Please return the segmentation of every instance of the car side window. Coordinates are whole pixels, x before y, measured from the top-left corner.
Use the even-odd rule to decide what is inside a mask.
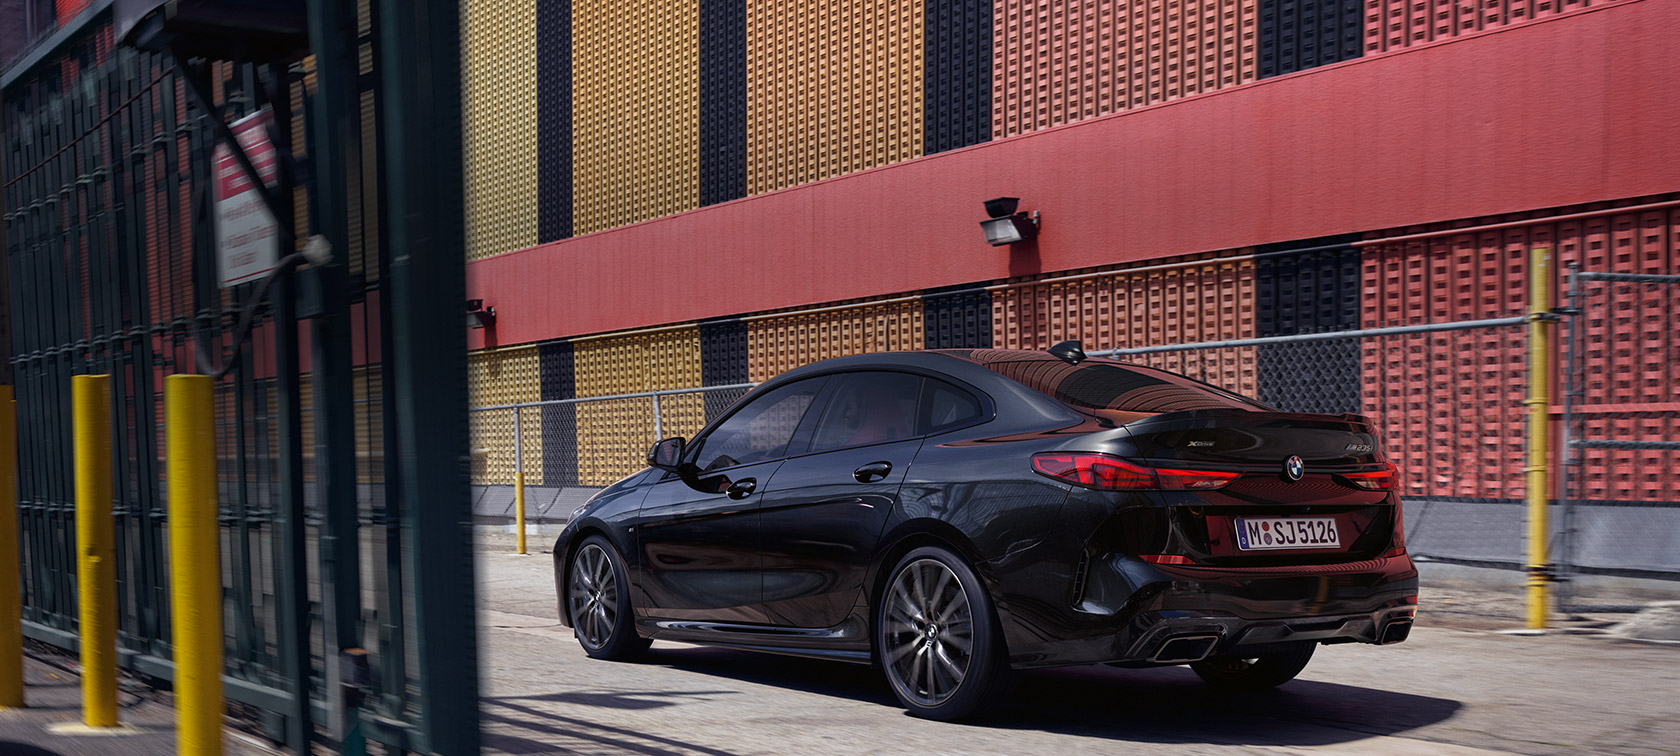
[[[912,438],[916,436],[916,421],[922,378],[912,374],[880,371],[843,374],[837,387],[815,431],[811,451],[815,452]]]
[[[824,383],[822,377],[798,381],[773,389],[762,396],[756,397],[718,426],[701,441],[694,463],[704,471],[708,471],[777,458],[784,455],[788,443]]]
[[[927,379],[923,401],[924,415],[922,419],[923,435],[971,424],[980,418],[984,410],[981,402],[969,392],[939,380]]]

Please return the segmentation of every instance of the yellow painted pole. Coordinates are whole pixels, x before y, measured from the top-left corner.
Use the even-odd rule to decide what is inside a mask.
[[[212,378],[200,375],[173,375],[165,379],[165,424],[167,456],[169,555],[175,665],[177,752],[181,756],[219,756],[222,752],[221,718],[225,707],[221,677],[223,636],[221,608],[222,594],[219,548],[218,504]]]
[[[1549,357],[1552,329],[1550,320],[1551,254],[1549,248],[1540,247],[1530,250],[1530,300],[1528,366],[1529,394],[1529,413],[1526,466],[1528,563],[1527,568],[1527,627],[1534,630],[1546,629],[1548,621],[1548,596],[1550,577],[1548,546],[1549,440],[1550,370]]]
[[[25,706],[22,659],[21,604],[19,573],[20,563],[17,530],[17,472],[16,415],[12,386],[0,386],[0,708],[12,708]]]
[[[527,554],[526,535],[525,494],[524,477],[522,472],[516,472],[514,476],[516,523],[517,534],[516,539],[516,545],[517,553],[522,555]]]
[[[516,531],[516,554],[527,555],[526,533],[525,492],[522,450],[522,409],[517,407],[513,409],[514,427],[515,463],[514,480]]]
[[[78,586],[83,706],[83,723],[90,727],[118,727],[116,633],[118,621],[115,604],[115,575],[109,379],[104,375],[72,376],[72,386]]]

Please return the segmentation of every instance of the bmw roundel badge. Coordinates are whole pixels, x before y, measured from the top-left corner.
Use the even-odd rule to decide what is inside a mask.
[[[1290,456],[1284,463],[1283,467],[1285,478],[1290,481],[1298,481],[1303,477],[1304,471],[1304,461],[1298,456]]]

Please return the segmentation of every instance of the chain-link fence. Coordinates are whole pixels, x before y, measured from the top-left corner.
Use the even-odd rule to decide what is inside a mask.
[[[1519,582],[1527,559],[1524,464],[1527,436],[1527,316],[1096,351],[1090,353],[1177,372],[1263,401],[1286,411],[1359,414],[1369,418],[1400,474],[1408,549],[1419,561],[1504,570]],[[1680,579],[1680,464],[1680,357],[1675,351],[1680,285],[1660,286],[1644,280],[1593,290],[1612,315],[1585,315],[1565,324],[1564,332],[1607,329],[1572,341],[1592,345],[1568,363],[1575,401],[1559,413],[1568,431],[1572,467],[1552,505],[1552,545],[1561,573],[1597,573],[1641,578]],[[476,408],[473,415],[474,512],[483,519],[512,521],[514,475],[522,471],[528,491],[527,518],[563,519],[597,489],[640,468],[648,445],[663,436],[691,434],[744,394],[751,384]]]
[[[1525,559],[1523,470],[1526,408],[1525,317],[1506,318],[1112,350],[1092,353],[1173,371],[1248,395],[1286,411],[1360,414],[1370,419],[1389,459],[1399,467],[1408,548],[1417,560],[1520,571]]]
[[[750,390],[755,383],[478,407],[471,411],[470,438],[474,515],[482,520],[513,521],[514,483],[522,476],[526,497],[526,518],[533,520],[562,520],[595,491],[643,468],[646,453],[655,441],[668,436],[692,436]]]
[[[1567,321],[1563,340],[1562,449],[1564,457],[1559,488],[1563,502],[1556,562],[1565,583],[1559,604],[1577,610],[1630,608],[1598,603],[1583,583],[1606,578],[1680,579],[1680,275],[1612,273],[1572,270],[1569,274]]]

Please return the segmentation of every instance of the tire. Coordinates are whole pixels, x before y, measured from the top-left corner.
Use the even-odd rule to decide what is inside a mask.
[[[1207,683],[1217,688],[1234,691],[1254,691],[1272,688],[1294,679],[1304,668],[1313,656],[1316,643],[1296,643],[1292,649],[1246,658],[1219,658],[1190,663],[1191,669]]]
[[[592,535],[584,540],[573,555],[567,583],[566,608],[575,636],[587,655],[593,658],[620,661],[634,658],[650,647],[651,641],[638,637],[634,624],[634,616],[626,588],[628,584],[622,558],[610,542],[600,535]]]
[[[966,562],[946,548],[923,546],[908,553],[894,566],[875,611],[875,650],[895,694],[911,715],[950,722],[985,711],[1006,699],[1014,680],[990,595]]]

